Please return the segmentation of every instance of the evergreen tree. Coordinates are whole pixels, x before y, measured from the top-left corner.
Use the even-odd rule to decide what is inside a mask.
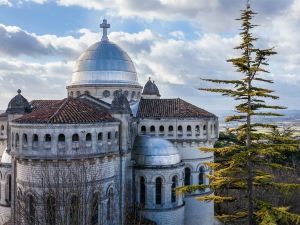
[[[268,111],[273,110],[284,109],[284,107],[273,105],[269,105],[266,100],[275,100],[279,98],[274,95],[272,90],[265,88],[262,84],[266,83],[270,84],[274,82],[263,77],[263,73],[269,73],[266,67],[268,66],[268,58],[276,53],[273,48],[265,49],[261,49],[254,46],[257,40],[251,32],[256,25],[252,24],[252,20],[255,14],[251,9],[249,1],[245,10],[241,10],[241,16],[238,20],[242,22],[240,35],[242,40],[241,44],[235,48],[242,54],[238,57],[227,60],[242,74],[241,79],[235,80],[226,80],[204,79],[206,81],[220,84],[224,87],[229,86],[228,88],[209,88],[201,90],[217,93],[234,98],[237,102],[235,109],[236,114],[226,118],[226,122],[230,122],[235,121],[239,122],[239,127],[229,130],[237,137],[234,143],[227,146],[218,146],[212,149],[202,149],[200,150],[214,152],[218,159],[213,163],[208,164],[214,170],[214,174],[208,175],[210,181],[210,185],[198,185],[185,187],[180,190],[184,192],[192,192],[199,189],[203,189],[208,187],[215,191],[215,195],[207,196],[198,199],[218,203],[234,202],[240,200],[240,196],[237,192],[246,194],[244,207],[239,211],[235,211],[230,214],[217,216],[224,221],[243,221],[247,220],[247,225],[261,224],[261,225],[284,224],[300,224],[300,215],[289,213],[287,207],[278,207],[269,202],[256,198],[255,192],[277,189],[281,191],[288,192],[292,191],[300,187],[300,184],[288,183],[280,183],[269,171],[275,169],[289,169],[284,163],[283,157],[287,152],[294,153],[299,151],[299,143],[291,138],[286,136],[274,135],[275,125],[256,122],[255,118],[262,116],[281,116],[281,114]]]

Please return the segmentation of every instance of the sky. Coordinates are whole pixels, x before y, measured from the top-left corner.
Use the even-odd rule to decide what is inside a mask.
[[[75,61],[87,47],[100,40],[102,32],[98,26],[105,17],[111,25],[109,32],[109,39],[119,45],[128,52],[134,63],[137,71],[140,84],[144,85],[150,76],[155,81],[163,98],[175,98],[179,97],[212,112],[232,109],[234,103],[231,99],[214,94],[202,92],[198,88],[212,87],[209,83],[202,81],[201,78],[212,78],[233,79],[242,77],[226,60],[239,54],[234,48],[240,43],[239,31],[240,21],[234,20],[240,16],[240,10],[246,7],[246,0],[96,0],[0,0],[0,109],[6,109],[9,100],[16,95],[17,89],[21,89],[23,96],[29,100],[38,99],[61,99],[67,96],[66,85],[70,82]],[[300,33],[300,0],[251,0],[251,5],[254,11],[258,13],[254,19],[254,23],[261,25],[252,30],[259,39],[257,45],[262,48],[274,47],[278,54],[270,58],[269,74],[262,75],[266,78],[273,79],[275,83],[266,87],[273,88],[280,97],[276,104],[285,106],[291,109],[300,109]]]

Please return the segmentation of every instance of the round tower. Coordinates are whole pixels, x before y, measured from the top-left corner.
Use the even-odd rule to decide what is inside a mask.
[[[183,174],[184,166],[181,160],[179,153],[172,143],[166,140],[160,138],[147,136],[138,136],[135,141],[133,155],[135,162],[135,174],[134,178],[136,198],[135,201],[137,204],[141,215],[150,220],[154,221],[158,225],[184,225],[184,209],[183,196],[180,194],[176,194],[176,188],[183,186]]]

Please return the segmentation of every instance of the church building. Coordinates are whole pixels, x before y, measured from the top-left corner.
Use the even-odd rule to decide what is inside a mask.
[[[16,96],[11,99],[5,112],[0,115],[0,224],[29,225],[55,224],[74,225],[123,225],[130,217],[139,217],[141,224],[172,225],[214,225],[214,204],[195,200],[199,196],[212,194],[209,189],[189,194],[178,194],[175,189],[185,185],[208,184],[209,180],[207,176],[212,170],[205,164],[214,160],[213,154],[201,151],[201,147],[212,147],[218,137],[218,118],[213,114],[179,98],[163,98],[160,93],[159,83],[149,79],[145,85],[141,87],[133,61],[123,49],[108,39],[107,30],[110,26],[104,19],[101,27],[103,31],[102,39],[88,48],[78,59],[70,83],[67,87],[66,98],[59,100],[26,100],[26,94],[18,90]]]

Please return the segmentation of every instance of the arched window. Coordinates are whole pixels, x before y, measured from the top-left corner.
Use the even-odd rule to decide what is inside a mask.
[[[33,225],[37,224],[36,223],[36,213],[35,202],[34,198],[30,193],[27,198],[28,203],[27,207],[28,215],[28,224]]]
[[[7,184],[7,191],[8,191],[7,195],[7,199],[9,203],[11,202],[12,194],[12,181],[10,173],[9,175],[7,175],[6,183],[7,181],[6,186]]]
[[[4,131],[4,125],[1,125],[1,131]]]
[[[11,140],[12,144],[11,142],[12,148],[14,148],[15,138],[14,133],[12,133],[12,142]]]
[[[119,138],[119,134],[117,130],[115,133],[115,139],[118,140]]]
[[[37,134],[34,134],[32,140],[32,144],[33,148],[37,148],[38,147],[38,143],[39,139]]]
[[[190,125],[188,125],[187,128],[187,132],[191,132],[192,130]]]
[[[108,132],[107,135],[107,140],[111,140],[111,132]]]
[[[155,131],[155,126],[151,126],[150,128],[150,132],[154,133]]]
[[[18,149],[20,143],[19,139],[19,135],[20,134],[16,133],[15,140],[15,144]]]
[[[74,150],[78,150],[79,148],[79,135],[77,134],[73,134],[72,139],[72,149]]]
[[[114,204],[114,195],[113,190],[111,187],[108,192],[107,210],[107,219],[108,221],[112,221],[113,220]]]
[[[141,133],[144,134],[146,133],[146,126],[141,126]]]
[[[74,94],[73,95],[73,91],[72,92],[71,90],[70,95],[72,98]]]
[[[197,125],[196,124],[195,129],[196,134],[199,134],[200,132],[200,127],[201,126]]]
[[[65,142],[65,135],[63,134],[59,134],[58,138],[58,142],[63,143]]]
[[[103,92],[103,97],[106,98],[110,97],[110,91],[106,90]]]
[[[200,186],[202,184],[204,184],[205,180],[205,171],[203,166],[201,166],[199,170],[199,182]]]
[[[44,139],[46,143],[50,143],[51,141],[51,135],[50,134],[46,134]]]
[[[164,126],[161,125],[159,128],[159,130],[161,133],[164,132]]]
[[[140,177],[140,203],[141,207],[144,207],[145,206],[146,198],[146,190],[145,179],[144,177]]]
[[[89,91],[85,91],[84,94],[86,95],[90,95],[90,92]]]
[[[171,199],[172,203],[175,203],[176,201],[176,188],[178,184],[178,178],[177,176],[173,176],[172,178],[171,193]]]
[[[184,180],[184,185],[190,185],[191,183],[191,169],[188,167],[186,167],[184,171],[185,171],[184,175],[185,173]]]
[[[158,177],[157,179],[156,177],[155,186],[156,187],[155,194],[155,203],[158,205],[162,204],[162,178]]]
[[[99,193],[93,193],[92,198],[91,205],[91,209],[90,213],[91,217],[91,225],[98,225],[99,218],[98,214],[99,216]]]
[[[53,196],[49,196],[47,199],[46,204],[47,207],[46,212],[47,210],[46,217],[46,221],[47,225],[55,225],[56,223],[56,202],[54,197]]]
[[[178,126],[178,131],[181,132],[183,131],[183,129],[181,125]]]
[[[45,148],[50,149],[51,147],[51,135],[50,134],[46,134],[44,138],[45,144]]]
[[[22,144],[24,148],[26,148],[28,144],[28,141],[27,134],[23,134],[22,140]]]
[[[170,125],[168,129],[169,132],[173,132],[174,129],[172,125]]]
[[[73,142],[78,142],[79,140],[79,135],[77,134],[73,134],[72,139]]]
[[[207,127],[205,124],[203,127],[203,130],[206,134]]]
[[[80,91],[77,91],[76,94],[77,97],[81,95]]]
[[[80,204],[78,196],[74,195],[71,198],[70,213],[69,217],[70,221],[70,225],[79,225],[79,216]]]
[[[102,132],[100,133],[98,133],[98,141],[102,141],[103,140],[103,136]]]
[[[86,136],[86,140],[87,142],[91,142],[92,141],[92,137],[91,133],[87,133]]]

